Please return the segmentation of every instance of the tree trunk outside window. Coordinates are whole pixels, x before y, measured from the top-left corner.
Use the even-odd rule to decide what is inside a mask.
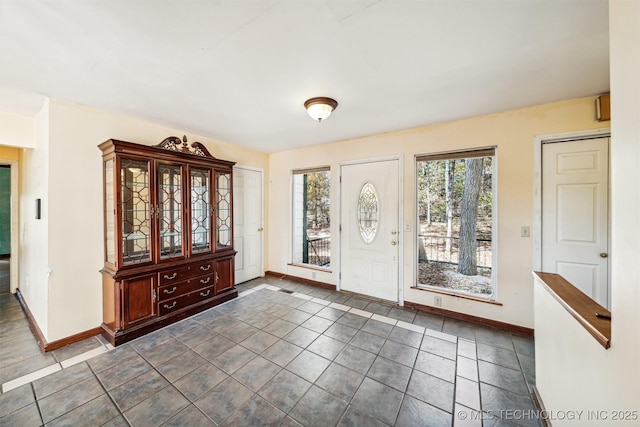
[[[445,250],[449,257],[451,256],[452,248],[452,237],[453,215],[453,197],[455,177],[456,160],[445,160],[445,192],[446,214],[446,228],[447,226],[446,237]]]
[[[459,244],[459,258],[458,273],[466,275],[477,275],[477,245],[476,226],[478,211],[478,203],[481,185],[483,158],[465,159],[465,172],[464,187],[461,208]]]

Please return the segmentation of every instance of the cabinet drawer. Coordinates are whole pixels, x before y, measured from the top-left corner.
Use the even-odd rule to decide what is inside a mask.
[[[203,288],[185,295],[164,301],[158,302],[158,311],[160,316],[168,314],[196,303],[202,301],[206,300],[214,296],[213,286],[208,286],[210,287]]]
[[[188,278],[190,274],[189,267],[181,267],[178,268],[162,271],[159,274],[159,285],[162,286],[179,282]]]
[[[159,285],[162,286],[173,284],[192,278],[209,274],[214,272],[215,266],[215,261],[206,261],[163,271],[159,272]]]
[[[190,266],[190,277],[194,277],[214,272],[215,266],[215,261],[208,261],[200,263],[194,264]]]
[[[215,282],[215,278],[213,273],[211,273],[206,275],[195,278],[189,280],[189,282],[194,283],[199,287],[208,286],[213,286]]]
[[[176,298],[204,287],[214,285],[214,279],[213,274],[203,276],[181,282],[158,287],[158,301],[164,301],[168,299]]]

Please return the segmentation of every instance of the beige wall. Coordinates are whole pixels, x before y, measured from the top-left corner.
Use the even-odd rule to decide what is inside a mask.
[[[34,125],[34,118],[30,117],[17,115],[0,111],[0,145],[16,147],[34,147],[35,142]]]
[[[497,198],[498,244],[497,293],[501,306],[443,295],[442,308],[527,327],[533,327],[533,289],[530,274],[533,264],[533,239],[520,237],[521,226],[532,226],[534,219],[534,195],[533,144],[534,136],[607,127],[595,120],[594,99],[591,97],[550,104],[392,133],[273,154],[270,158],[269,192],[270,196],[268,229],[271,236],[281,236],[270,239],[267,252],[272,255],[267,269],[296,276],[337,284],[337,270],[327,273],[289,265],[290,207],[290,173],[292,169],[331,165],[332,177],[331,200],[332,236],[338,236],[337,221],[339,210],[339,163],[370,158],[399,155],[403,160],[404,202],[402,224],[410,224],[411,232],[402,232],[404,257],[403,275],[404,300],[426,305],[433,305],[433,293],[411,289],[414,284],[415,199],[414,180],[414,155],[497,145]],[[337,255],[338,239],[334,237],[332,256]]]
[[[535,318],[536,338],[536,383],[546,408],[550,411],[600,410],[608,418],[599,422],[585,415],[573,420],[552,420],[554,426],[575,425],[639,425],[640,412],[640,272],[637,267],[640,256],[640,232],[637,227],[640,204],[640,190],[638,168],[640,161],[640,73],[640,3],[614,0],[609,3],[610,35],[610,53],[612,116],[611,141],[611,256],[612,330],[611,347],[606,351],[536,282]],[[625,413],[632,417],[625,422],[613,419],[615,415],[626,414],[617,411],[636,411]]]
[[[12,147],[0,146],[0,161],[6,162],[13,161],[17,161],[19,157],[19,153],[20,153],[19,149]]]
[[[19,234],[20,244],[18,253],[19,261],[19,281],[18,286],[40,329],[46,337],[49,325],[49,283],[47,271],[49,252],[47,246],[49,239],[49,216],[47,212],[49,165],[49,102],[45,102],[44,106],[34,119],[34,126],[35,148],[26,148],[21,150],[19,161],[19,199],[20,209]],[[35,220],[35,202],[38,198],[42,200],[42,219]]]
[[[21,268],[24,272],[20,281],[21,290],[25,287],[26,300],[46,338],[50,342],[97,327],[102,322],[101,279],[99,272],[103,264],[102,169],[101,153],[96,145],[111,138],[151,145],[159,143],[166,137],[187,135],[189,141],[200,141],[216,157],[267,170],[267,155],[176,130],[129,118],[52,100],[41,121],[46,123],[36,125],[38,145],[35,150],[26,150],[21,160],[21,168],[25,184],[21,191],[21,202],[26,209],[20,220],[28,239],[21,248]],[[33,213],[29,208],[37,196],[43,198],[43,220],[33,220]]]

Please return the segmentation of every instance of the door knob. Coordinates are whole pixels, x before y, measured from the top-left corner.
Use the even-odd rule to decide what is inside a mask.
[[[261,232],[264,230],[261,226],[259,229],[258,227],[258,230],[256,231]]]
[[[603,258],[607,258],[608,256],[608,254],[606,253],[600,253],[600,257]]]
[[[391,243],[391,244],[395,246],[396,244],[397,246],[397,241],[396,240],[392,240]]]

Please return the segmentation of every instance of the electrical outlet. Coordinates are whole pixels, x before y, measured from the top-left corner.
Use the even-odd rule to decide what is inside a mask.
[[[441,307],[442,305],[442,297],[440,296],[434,296],[434,305],[437,307]]]
[[[530,227],[528,226],[522,226],[521,229],[521,237],[530,237]]]

